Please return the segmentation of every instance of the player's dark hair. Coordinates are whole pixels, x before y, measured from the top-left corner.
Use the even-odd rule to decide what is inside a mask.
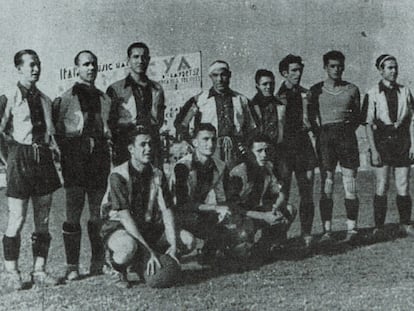
[[[284,71],[289,71],[289,65],[292,64],[299,64],[302,68],[303,70],[304,66],[304,65],[300,56],[290,54],[286,56],[279,62],[279,71],[282,76]]]
[[[329,60],[336,60],[341,62],[342,63],[346,62],[345,61],[345,57],[343,53],[339,51],[335,50],[332,50],[323,55],[323,60],[324,66],[327,66],[329,62]]]
[[[92,55],[93,58],[95,63],[99,62],[97,57],[94,53],[89,50],[83,50],[79,52],[78,52],[75,57],[74,59],[74,63],[77,67],[79,64],[79,59],[80,55],[84,53],[88,53],[88,54]]]
[[[206,131],[213,132],[215,136],[216,134],[216,128],[210,123],[201,123],[195,128],[193,138],[197,137],[198,133],[201,131]]]
[[[253,136],[248,140],[248,144],[247,146],[250,151],[254,143],[259,143],[264,142],[270,144],[271,141],[269,137],[265,134],[257,134]]]
[[[274,81],[275,81],[275,77],[273,73],[273,72],[270,71],[265,69],[259,69],[258,71],[257,69],[255,76],[255,80],[256,84],[258,84],[261,78],[264,77],[269,77]]]
[[[128,145],[134,144],[135,142],[136,137],[139,135],[151,135],[150,129],[142,125],[134,125],[132,124],[128,126],[126,132]]]
[[[381,54],[376,60],[376,61],[375,65],[378,70],[384,68],[384,65],[385,61],[392,60],[397,61],[395,57],[391,55],[387,54]]]
[[[22,57],[27,54],[30,55],[32,55],[40,64],[40,60],[38,54],[33,50],[29,49],[25,49],[17,52],[14,57],[14,63],[16,68],[18,68],[23,62]]]
[[[146,57],[150,55],[150,51],[148,47],[145,43],[141,42],[134,42],[129,46],[127,50],[127,54],[128,58],[131,56],[132,50],[136,48],[140,48],[144,49]]]

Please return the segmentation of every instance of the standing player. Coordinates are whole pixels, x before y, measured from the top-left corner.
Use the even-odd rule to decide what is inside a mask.
[[[320,210],[324,233],[320,242],[332,242],[331,225],[333,206],[333,196],[335,171],[338,161],[341,167],[342,177],[345,193],[345,204],[347,219],[347,241],[353,241],[357,235],[356,227],[359,208],[359,201],[357,195],[356,175],[359,164],[359,157],[358,144],[355,132],[360,123],[360,93],[358,88],[353,84],[342,80],[342,75],[344,71],[345,57],[340,51],[330,51],[323,56],[324,68],[327,74],[327,79],[313,86],[311,90],[310,107],[314,122],[318,126],[319,134],[317,138],[317,147],[320,161],[321,179],[321,187]]]
[[[208,73],[213,85],[208,91],[204,91],[200,94],[193,97],[185,103],[176,118],[174,123],[178,134],[187,139],[191,137],[189,130],[190,124],[193,124],[195,129],[201,123],[211,123],[217,130],[217,144],[216,153],[217,157],[225,162],[230,168],[237,161],[244,149],[244,145],[247,141],[247,138],[256,127],[248,106],[248,99],[243,95],[230,89],[231,72],[228,64],[220,60],[216,60],[209,66]]]
[[[310,125],[308,117],[308,101],[309,91],[300,86],[304,65],[300,56],[296,56],[289,54],[279,64],[279,72],[285,79],[277,93],[277,96],[283,104],[285,108],[283,121],[284,127],[280,134],[282,142],[278,147],[279,159],[277,164],[281,177],[283,186],[281,191],[283,192],[288,200],[289,196],[292,174],[295,173],[300,195],[300,212],[301,230],[306,248],[311,246],[312,238],[311,234],[314,214],[313,191],[314,169],[317,165],[317,159],[308,133],[310,129]]]
[[[130,160],[116,167],[111,171],[108,188],[102,204],[102,215],[104,222],[102,229],[102,234],[105,244],[111,255],[111,263],[113,268],[119,272],[120,279],[116,284],[121,287],[129,287],[126,270],[131,265],[141,277],[144,273],[151,275],[161,268],[158,254],[162,252],[176,259],[177,251],[177,241],[173,215],[171,210],[172,202],[167,183],[163,172],[151,165],[151,155],[152,151],[151,142],[151,131],[141,126],[131,126],[126,130],[128,142],[128,149],[130,153]],[[193,242],[192,235],[180,232],[179,237],[187,237],[185,245],[190,249]],[[143,262],[148,259],[145,266]]]
[[[163,124],[165,107],[164,102],[164,92],[160,84],[148,78],[146,74],[149,63],[151,58],[149,49],[147,45],[141,42],[135,42],[130,45],[127,50],[128,62],[130,68],[130,72],[127,77],[114,83],[108,87],[107,92],[112,101],[112,105],[109,123],[113,136],[114,150],[114,156],[113,161],[116,166],[123,163],[129,159],[128,144],[126,137],[126,132],[129,124],[136,124],[144,125],[151,130],[151,135],[153,143],[154,159],[154,164],[158,166],[162,165],[162,150],[160,140],[159,131]]]
[[[410,167],[414,159],[414,125],[413,116],[414,102],[409,88],[397,83],[398,71],[398,66],[396,58],[385,53],[376,59],[376,66],[383,79],[368,92],[364,100],[367,105],[367,124],[366,129],[371,151],[371,160],[376,176],[376,190],[374,200],[374,216],[376,229],[374,233],[379,237],[383,236],[383,226],[385,221],[387,208],[387,194],[389,186],[389,176],[391,169],[394,169],[395,181],[397,193],[396,202],[400,217],[401,228],[404,233],[414,236],[414,229],[410,223],[412,203],[409,191],[409,183]]]
[[[51,113],[52,105],[51,100],[36,87],[41,72],[41,65],[40,60],[36,52],[32,50],[21,50],[15,54],[14,63],[19,75],[19,83],[1,98],[1,104],[4,110],[0,123],[0,134],[6,136],[9,143],[7,166],[7,192],[9,211],[8,225],[3,240],[5,264],[5,276],[9,279],[8,284],[15,289],[22,289],[22,282],[18,266],[18,262],[20,247],[20,233],[26,217],[29,199],[33,202],[35,231],[32,235],[33,265],[32,280],[33,284],[56,285],[58,280],[46,273],[45,269],[51,237],[49,233],[49,214],[52,201],[52,193],[61,186],[53,162],[51,148],[57,148],[53,138],[54,130]]]
[[[100,205],[106,188],[107,178],[110,168],[110,158],[107,140],[110,136],[107,122],[109,114],[111,102],[108,96],[96,88],[94,84],[97,74],[98,65],[96,55],[90,51],[84,50],[76,55],[74,61],[79,73],[79,81],[54,102],[54,116],[57,134],[57,138],[61,151],[61,160],[66,199],[66,220],[63,226],[63,235],[67,261],[66,280],[79,280],[79,261],[81,234],[80,218],[85,204],[85,199],[87,194],[90,216],[88,223],[88,231],[92,253],[90,269],[90,275],[101,274],[104,261],[104,250],[100,235],[101,222],[100,217]]]

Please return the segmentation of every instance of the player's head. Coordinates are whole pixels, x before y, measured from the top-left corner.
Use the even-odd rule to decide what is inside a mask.
[[[92,52],[88,50],[83,50],[78,53],[74,58],[74,62],[77,67],[79,75],[80,80],[81,80],[88,83],[94,83],[95,80],[97,75],[98,69],[98,60],[96,55]]]
[[[148,47],[145,43],[141,42],[135,42],[130,45],[127,50],[128,61],[130,68],[131,71],[136,74],[145,74],[147,70],[151,58],[150,56],[150,52]]]
[[[269,160],[269,154],[270,140],[268,136],[263,134],[258,134],[254,136],[249,140],[248,147],[252,161],[254,158],[254,160],[258,166],[265,166]]]
[[[383,54],[377,58],[375,65],[376,67],[379,71],[383,79],[392,83],[395,83],[397,79],[398,75],[398,64],[396,59],[394,56],[387,54]]]
[[[150,130],[143,126],[134,126],[129,127],[127,136],[128,142],[128,149],[130,153],[131,157],[131,161],[138,164],[149,164],[151,161],[152,151]]]
[[[297,56],[290,54],[285,57],[279,62],[279,71],[281,75],[285,78],[286,82],[292,86],[295,86],[300,84],[301,79],[303,71],[304,65],[300,56]]]
[[[273,95],[274,94],[275,86],[275,79],[274,75],[271,71],[263,69],[258,69],[255,75],[256,88],[264,97],[268,97]]]
[[[345,57],[343,53],[339,51],[333,50],[332,50],[323,55],[323,59],[324,67],[325,71],[327,72],[328,78],[334,81],[341,81],[342,79],[342,75],[344,71],[345,67]]]
[[[213,88],[218,92],[220,93],[224,92],[229,89],[230,82],[231,76],[231,72],[228,63],[224,61],[220,60],[215,60],[209,67],[208,72],[209,76],[211,79],[213,84]]]
[[[20,80],[25,83],[34,84],[39,80],[41,71],[41,63],[39,58],[37,54],[34,50],[26,49],[25,50],[21,50],[16,53],[14,57],[14,64],[20,75]]]
[[[203,156],[207,157],[211,157],[214,153],[216,148],[216,128],[212,124],[208,123],[200,123],[196,128],[194,132],[193,145],[197,154]]]

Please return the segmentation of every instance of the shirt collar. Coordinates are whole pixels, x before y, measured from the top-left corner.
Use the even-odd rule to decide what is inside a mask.
[[[230,88],[228,89],[223,93],[219,93],[213,88],[215,87],[211,87],[209,91],[208,98],[218,96],[228,96],[235,97],[236,95]]]
[[[398,90],[396,91],[400,92],[400,88],[399,84],[396,83],[392,84],[390,83],[389,87],[388,85],[387,87],[382,79],[379,83],[379,91],[380,93],[383,92],[385,93],[390,91],[393,90]]]
[[[139,84],[132,78],[131,74],[128,74],[125,80],[124,88],[131,87],[143,87],[143,86]],[[145,77],[147,84],[147,86],[152,86],[152,83],[150,79],[146,76]]]
[[[21,92],[22,96],[22,98],[28,98],[29,95],[36,96],[38,93],[38,91],[36,87],[34,86],[29,89],[28,89],[19,82],[18,81],[17,85]]]
[[[277,93],[278,96],[283,95],[289,92],[291,92],[298,93],[300,89],[300,85],[292,86],[294,87],[290,88],[287,87],[285,82],[283,82],[279,89],[279,91]]]
[[[195,151],[192,156],[192,168],[194,169],[198,167],[211,168],[214,170],[218,169],[217,168],[215,163],[213,159],[211,158],[208,160],[203,164],[199,161],[197,156]]]
[[[139,172],[132,164],[130,159],[128,162],[128,167],[129,173],[131,177],[140,178],[144,175],[151,174],[152,170],[150,165],[145,166],[144,170],[141,172]]]

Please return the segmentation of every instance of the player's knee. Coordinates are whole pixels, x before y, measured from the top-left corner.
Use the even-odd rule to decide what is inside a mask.
[[[182,245],[180,248],[180,249],[184,254],[189,253],[195,249],[196,247],[196,239],[194,235],[188,231],[186,230],[181,230],[179,233],[179,235],[180,241]]]
[[[333,193],[333,187],[334,185],[333,178],[329,177],[327,177],[324,182],[324,192],[328,198],[331,198]]]
[[[6,235],[10,237],[14,237],[17,236],[20,232],[22,228],[25,221],[25,217],[22,215],[11,214],[9,216],[8,225],[6,231]]]
[[[401,196],[405,196],[409,194],[409,183],[407,179],[399,179],[401,180],[396,180],[395,184],[396,186],[397,194]]]
[[[108,248],[112,251],[113,255],[112,257],[114,262],[118,264],[125,264],[132,260],[137,250],[137,244],[133,238],[129,234],[123,230],[118,230],[112,234],[108,241]]]
[[[343,174],[343,180],[345,192],[345,198],[353,200],[357,198],[357,191],[356,178],[351,174]]]

